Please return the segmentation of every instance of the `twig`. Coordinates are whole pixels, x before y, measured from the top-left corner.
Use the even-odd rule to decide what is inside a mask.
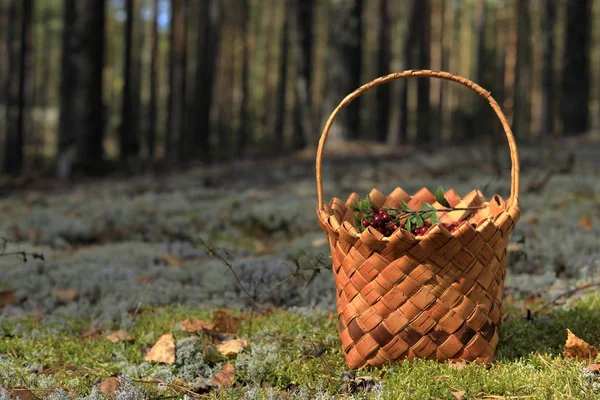
[[[569,297],[580,291],[583,291],[591,288],[600,286],[600,282],[592,282],[587,284],[580,286],[565,292],[555,297],[555,298],[539,307],[534,313],[537,313],[546,308],[550,306],[555,305],[558,300],[565,297]]]

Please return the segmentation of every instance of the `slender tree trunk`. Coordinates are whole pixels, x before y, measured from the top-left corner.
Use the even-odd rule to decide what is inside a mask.
[[[562,86],[561,103],[560,107],[564,131],[566,135],[577,135],[585,133],[589,126],[589,114],[588,109],[590,93],[589,89],[590,71],[589,67],[590,53],[590,36],[591,28],[590,19],[592,2],[588,0],[566,1],[567,14],[565,46]]]
[[[9,77],[11,81],[9,88],[9,95],[7,109],[7,133],[5,145],[4,164],[3,172],[14,175],[21,172],[24,162],[24,131],[26,100],[26,86],[27,60],[31,50],[29,46],[30,42],[32,17],[32,0],[20,0],[20,13],[18,13],[16,1],[12,1],[10,12],[11,26],[13,22],[16,29],[11,29],[9,55],[10,60],[9,71]],[[20,16],[19,34],[17,34],[17,15]]]
[[[51,26],[52,20],[52,11],[55,6],[54,1],[47,0],[44,5],[43,19],[44,21],[44,28],[41,32],[41,36],[39,40],[42,56],[41,58],[43,61],[40,66],[40,82],[39,87],[41,90],[40,99],[38,103],[39,108],[44,112],[38,132],[40,136],[40,146],[42,150],[45,142],[45,133],[49,126],[50,122],[49,115],[49,98],[51,87],[51,51],[54,47],[54,43]]]
[[[390,73],[391,63],[391,28],[389,0],[381,0],[379,12],[378,44],[379,44],[377,64],[377,75],[381,77]],[[386,142],[388,138],[389,120],[390,115],[391,89],[391,85],[383,85],[377,89],[377,96],[376,100],[377,104],[376,127],[377,130],[376,137],[379,142]]]
[[[430,115],[430,79],[419,79],[417,82],[417,143],[431,143]],[[420,0],[419,36],[418,40],[419,58],[418,66],[422,69],[431,69],[431,0]]]
[[[243,45],[242,56],[241,97],[242,96],[240,104],[240,124],[238,134],[237,146],[236,152],[238,157],[242,156],[246,148],[251,133],[249,127],[249,49],[250,45],[249,40],[249,31],[250,7],[249,0],[241,0],[241,28]]]
[[[172,10],[171,22],[170,59],[169,86],[168,114],[169,113],[167,129],[167,157],[173,160],[181,160],[180,145],[184,138],[185,105],[186,51],[186,20],[185,16],[186,0],[171,0]]]
[[[296,150],[304,148],[311,137],[314,126],[312,107],[312,72],[313,50],[314,0],[295,0],[296,24],[297,29],[296,33],[297,41],[296,64],[297,68],[296,79],[294,90],[295,97],[294,120],[294,131],[292,143],[292,148]]]
[[[158,98],[159,94],[158,73],[158,38],[159,0],[154,0],[153,9],[153,14],[150,63],[150,95],[148,109],[147,146],[148,150],[148,156],[150,159],[154,158],[156,145],[157,127]]]
[[[104,116],[105,108],[103,102],[103,81],[105,38],[105,0],[89,0],[81,11],[81,18],[78,18],[78,35],[81,39],[81,43],[75,64],[77,68],[77,86],[75,98],[75,108],[78,156],[78,160],[84,170],[96,172],[103,160]]]
[[[544,0],[544,11],[542,19],[543,51],[542,73],[541,116],[541,135],[544,137],[552,136],[554,131],[555,111],[554,106],[555,102],[554,71],[554,29],[556,21],[556,0]]]
[[[274,63],[273,60],[274,58],[273,53],[276,45],[275,40],[275,23],[276,19],[274,13],[276,6],[275,1],[270,1],[266,9],[267,20],[266,29],[265,60],[263,82],[263,111],[261,121],[262,128],[264,132],[264,136],[269,138],[273,137],[274,121],[273,117],[274,113],[273,108],[273,96],[271,80],[272,80],[272,68]],[[266,2],[269,0],[263,0]]]
[[[199,36],[197,51],[198,57],[196,68],[194,99],[195,111],[190,118],[193,136],[194,153],[198,155],[202,161],[207,162],[211,160],[210,137],[210,113],[213,101],[213,81],[215,80],[220,36],[221,12],[220,0],[207,0],[200,9],[198,17],[202,22],[203,30]]]
[[[411,0],[407,15],[406,28],[406,32],[402,48],[402,66],[401,70],[406,70],[411,69],[414,64],[413,54],[417,43],[417,31],[421,0]],[[396,140],[390,142],[394,144],[406,144],[408,140],[408,80],[402,79],[398,83],[399,91],[399,116],[398,135]]]
[[[488,69],[488,62],[486,56],[486,27],[487,5],[487,0],[478,0],[476,5],[475,18],[475,22],[476,58],[473,66],[474,70],[473,76],[477,84],[485,85],[485,74]],[[469,125],[467,130],[465,131],[465,135],[468,140],[473,140],[477,139],[479,134],[486,131],[488,113],[484,112],[485,102],[480,100],[479,96],[473,93],[468,93],[473,100],[474,120],[474,124]]]
[[[514,117],[512,127],[514,134],[522,138],[529,137],[531,115],[531,99],[530,95],[531,85],[531,47],[530,43],[531,31],[531,20],[529,0],[517,0],[517,54],[515,72],[514,111]]]
[[[361,45],[362,39],[362,18],[363,0],[330,0],[330,11],[326,76],[326,87],[323,104],[324,114],[327,118],[344,97],[360,86],[362,55]],[[343,140],[359,138],[360,104],[360,98],[352,102],[342,114],[336,119],[336,123],[331,127],[330,138],[334,140]]]
[[[286,98],[287,88],[288,66],[289,44],[289,8],[290,4],[289,0],[285,1],[283,13],[283,25],[280,43],[280,59],[278,77],[277,102],[275,129],[275,150],[280,152],[285,151],[284,136],[286,116]]]
[[[122,99],[122,108],[120,132],[120,156],[121,160],[125,160],[133,156],[138,156],[140,147],[138,134],[139,124],[139,104],[136,104],[139,97],[135,92],[139,90],[134,81],[136,81],[140,71],[135,71],[132,67],[136,51],[133,46],[135,11],[134,0],[125,0],[127,18],[125,26],[124,66],[123,75],[124,85]]]

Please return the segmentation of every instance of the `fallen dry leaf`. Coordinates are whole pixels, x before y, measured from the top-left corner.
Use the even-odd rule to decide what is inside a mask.
[[[0,291],[0,310],[3,306],[7,305],[11,305],[16,304],[16,296],[14,291],[10,290],[6,290],[4,291]]]
[[[600,375],[600,363],[592,363],[587,366],[586,365],[586,370],[595,374],[596,375]]]
[[[592,220],[590,216],[591,215],[586,215],[580,219],[579,222],[580,226],[587,230],[591,230],[593,227]]]
[[[220,371],[215,374],[211,379],[213,383],[220,387],[230,387],[233,383],[235,375],[235,366],[231,364],[227,364],[222,367]]]
[[[160,256],[161,259],[167,266],[172,267],[178,267],[182,265],[185,261],[185,260],[175,255],[168,253]]]
[[[122,330],[118,330],[110,333],[105,336],[108,340],[114,343],[121,342],[121,341],[125,342],[129,342],[133,341],[133,338],[126,332]]]
[[[164,363],[172,365],[175,361],[175,343],[172,334],[163,334],[156,343],[151,349],[145,356],[145,360],[152,362]]]
[[[187,332],[195,332],[205,330],[211,330],[214,328],[214,324],[203,321],[198,319],[192,318],[188,318],[182,322],[179,326],[180,330]]]
[[[461,370],[467,367],[467,365],[465,362],[461,361],[450,361],[449,366],[454,369],[459,370]]]
[[[12,394],[14,398],[18,398],[21,400],[40,400],[40,398],[38,397],[29,390],[24,387],[20,386],[22,387],[16,387],[12,389]]]
[[[222,343],[217,345],[217,348],[221,354],[227,357],[234,356],[238,354],[247,344],[247,340],[243,339],[234,339],[228,340]]]
[[[92,327],[85,330],[80,333],[80,339],[95,339],[102,335],[103,331],[101,328],[96,327]]]
[[[221,310],[218,310],[213,313],[213,318],[214,330],[221,333],[237,333],[244,319],[240,317],[234,317],[225,311]]]
[[[56,295],[58,299],[58,301],[62,303],[66,303],[72,301],[76,299],[78,295],[77,291],[71,288],[61,288],[56,291]]]
[[[108,377],[101,382],[98,387],[98,390],[102,393],[112,398],[116,397],[116,392],[119,388],[120,384],[120,380],[116,377]]]
[[[452,392],[452,395],[458,400],[463,400],[465,399],[466,391],[462,390],[458,391]]]
[[[565,344],[564,355],[566,357],[582,359],[593,359],[598,355],[598,351],[596,347],[592,346],[576,336],[568,328],[567,330],[568,336]]]

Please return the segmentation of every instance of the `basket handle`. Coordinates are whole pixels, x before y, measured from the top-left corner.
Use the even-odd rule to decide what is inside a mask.
[[[408,70],[403,72],[393,73],[376,79],[363,85],[347,96],[342,101],[334,110],[327,121],[321,135],[318,145],[316,157],[316,178],[318,197],[318,205],[319,209],[323,209],[322,166],[322,155],[329,131],[339,111],[346,107],[355,99],[365,92],[375,87],[394,80],[412,77],[423,77],[443,79],[459,83],[471,89],[487,100],[499,119],[503,127],[508,143],[512,165],[511,168],[511,192],[509,201],[511,205],[517,206],[519,198],[519,176],[520,174],[518,152],[513,133],[507,120],[500,107],[491,94],[480,86],[468,79],[451,73],[438,71],[426,70]]]

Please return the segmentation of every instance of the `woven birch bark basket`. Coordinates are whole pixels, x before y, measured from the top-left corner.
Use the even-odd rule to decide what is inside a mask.
[[[343,99],[328,119],[321,135],[316,156],[316,179],[318,195],[317,215],[320,225],[327,235],[331,251],[332,269],[335,278],[339,335],[348,367],[357,368],[367,365],[378,367],[388,363],[414,358],[473,361],[488,363],[493,361],[498,342],[505,274],[505,261],[509,236],[519,217],[519,159],[514,137],[504,114],[490,93],[468,79],[450,73],[426,70],[411,70],[381,77],[364,85]],[[354,192],[345,201],[335,197],[326,205],[323,200],[322,173],[322,155],[329,131],[338,113],[360,95],[374,87],[395,80],[409,77],[434,78],[456,82],[473,90],[488,101],[502,124],[508,143],[512,165],[510,197],[506,202],[497,194],[487,201],[477,189],[461,198],[452,188],[444,193],[452,208],[483,207],[473,211],[439,212],[440,222],[468,221],[451,233],[440,224],[435,224],[421,237],[401,228],[386,237],[371,226],[360,232],[353,226],[354,212],[351,205],[360,197]],[[399,207],[403,200],[413,209],[418,209],[423,201],[443,209],[430,191],[424,188],[411,196],[399,187],[386,196],[374,188],[369,194],[373,205],[379,207]]]

